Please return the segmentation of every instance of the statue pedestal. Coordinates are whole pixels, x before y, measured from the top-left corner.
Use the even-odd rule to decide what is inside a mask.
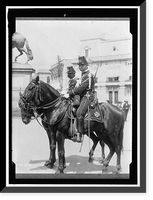
[[[12,65],[12,108],[13,110],[17,110],[19,109],[18,107],[19,93],[20,91],[23,92],[29,83],[32,79],[32,74],[35,73],[35,69],[32,68],[30,64],[26,63],[25,64],[16,62],[13,62]]]

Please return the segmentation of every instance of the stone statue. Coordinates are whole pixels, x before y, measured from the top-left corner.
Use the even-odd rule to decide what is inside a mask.
[[[12,39],[12,49],[16,47],[20,53],[19,55],[15,57],[15,62],[18,60],[16,59],[24,53],[22,52],[25,52],[27,56],[27,63],[28,61],[33,59],[33,56],[31,48],[29,46],[27,39],[19,33],[18,34],[17,32],[13,34]]]

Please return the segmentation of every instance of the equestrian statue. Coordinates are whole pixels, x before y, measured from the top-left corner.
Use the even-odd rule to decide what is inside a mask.
[[[28,61],[33,60],[33,54],[31,49],[28,43],[28,41],[24,36],[19,33],[15,32],[12,37],[12,50],[13,48],[17,48],[17,50],[21,53],[15,57],[15,62],[17,62],[17,58],[23,54],[23,51],[27,56],[27,62],[25,63],[28,63]]]

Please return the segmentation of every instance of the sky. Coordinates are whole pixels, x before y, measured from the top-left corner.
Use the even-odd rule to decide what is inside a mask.
[[[80,42],[81,39],[92,38],[98,37],[110,39],[128,37],[130,36],[129,27],[129,20],[114,20],[116,21],[110,20],[70,20],[16,20],[16,31],[23,35],[28,41],[29,45],[32,50],[34,58],[31,62],[30,60],[29,63],[35,70],[42,69],[50,69],[50,66],[57,62],[57,56],[59,55],[61,59],[70,59],[77,58],[79,54]],[[18,58],[18,62],[22,63],[26,62],[26,55],[22,55],[22,56]],[[17,49],[13,49],[13,60],[18,53]]]

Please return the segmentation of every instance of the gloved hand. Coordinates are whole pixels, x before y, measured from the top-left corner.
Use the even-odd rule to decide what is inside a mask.
[[[74,95],[75,95],[73,90],[69,91],[68,93],[70,97],[74,97]]]
[[[70,94],[66,93],[62,95],[64,96],[62,97],[68,98],[70,96],[68,95]]]

